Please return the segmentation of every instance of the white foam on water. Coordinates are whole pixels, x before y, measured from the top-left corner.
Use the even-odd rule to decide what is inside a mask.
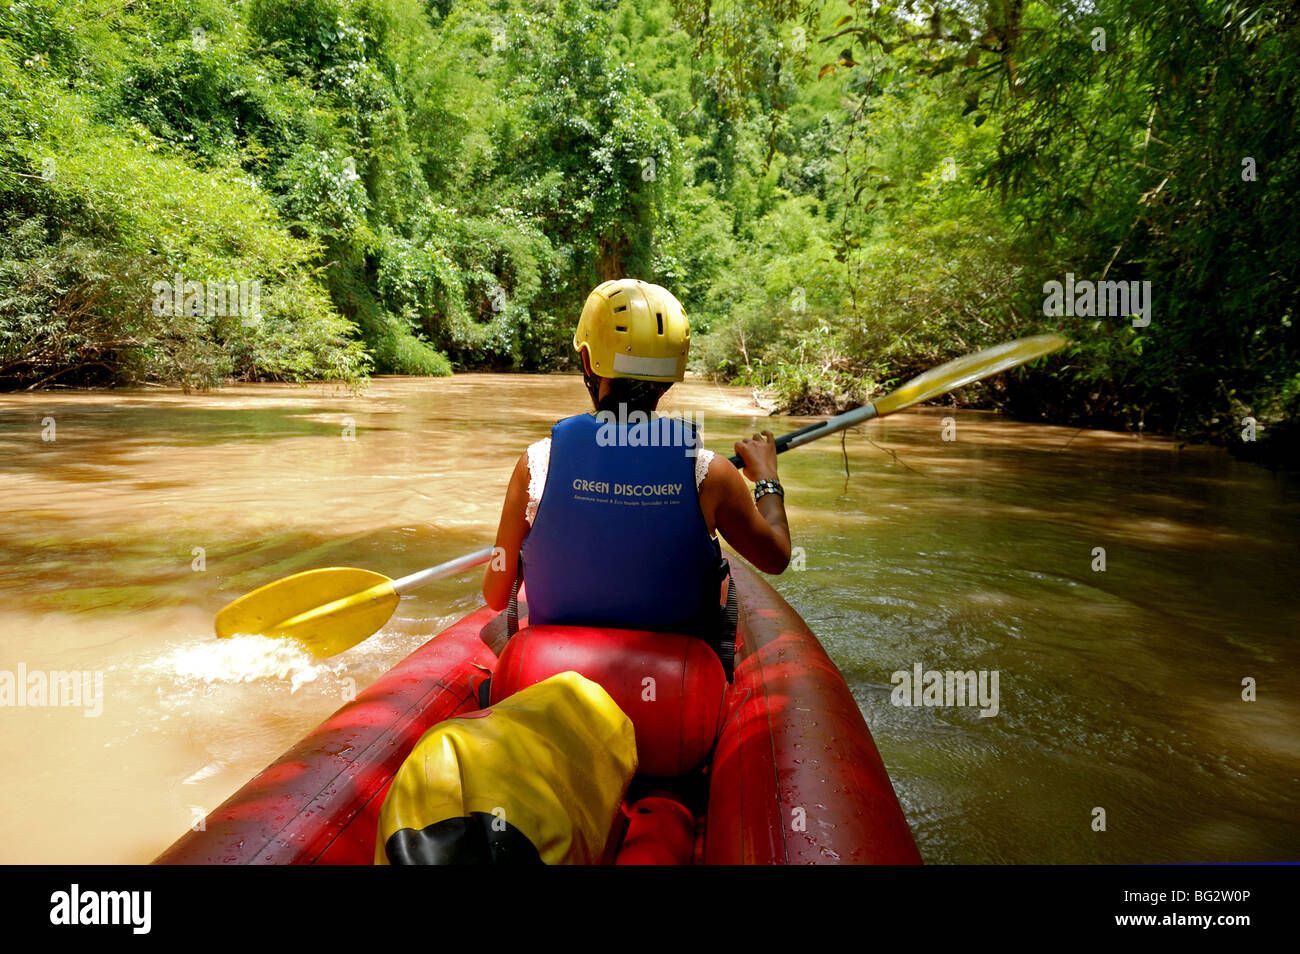
[[[262,680],[289,680],[293,691],[324,676],[341,672],[340,665],[318,660],[292,640],[270,638],[260,635],[237,635],[227,638],[208,638],[178,646],[149,667],[155,670],[169,674],[180,679],[208,683],[247,683]]]
[[[188,785],[195,784],[201,781],[216,775],[226,767],[226,763],[219,760],[213,760],[190,775],[183,780],[182,784]]]

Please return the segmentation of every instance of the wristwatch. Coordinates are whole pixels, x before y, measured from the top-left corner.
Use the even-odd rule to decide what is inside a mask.
[[[763,479],[756,482],[753,489],[755,504],[762,497],[771,493],[775,493],[783,499],[785,495],[783,487],[777,479]]]

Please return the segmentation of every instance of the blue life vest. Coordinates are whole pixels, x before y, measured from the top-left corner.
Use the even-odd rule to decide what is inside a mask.
[[[530,624],[604,626],[714,636],[718,630],[721,552],[717,541],[710,536],[700,508],[694,477],[695,456],[686,452],[698,446],[694,426],[677,418],[651,417],[648,425],[604,423],[590,413],[561,420],[553,427],[546,485],[533,524],[520,548]],[[655,440],[659,446],[629,446],[629,440]]]

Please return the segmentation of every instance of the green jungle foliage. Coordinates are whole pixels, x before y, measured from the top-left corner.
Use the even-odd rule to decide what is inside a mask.
[[[682,299],[692,322],[696,372],[774,392],[783,410],[808,413],[847,407],[950,357],[1021,335],[1061,330],[1072,343],[1061,353],[953,397],[1026,417],[1160,432],[1242,446],[1243,418],[1256,419],[1261,447],[1295,447],[1300,393],[1297,288],[1300,236],[1292,201],[1300,192],[1300,13],[1294,5],[1233,0],[973,0],[959,3],[769,0],[723,5],[704,0],[82,0],[25,0],[0,5],[0,388],[162,381],[208,387],[229,379],[362,379],[373,373],[446,374],[455,369],[571,370],[571,330],[588,290],[602,279],[630,275],[665,284]],[[1087,297],[1054,308],[1048,290],[1069,275],[1078,288],[1104,281],[1151,291],[1144,307],[1090,309]],[[212,305],[212,289],[257,286],[255,316]]]

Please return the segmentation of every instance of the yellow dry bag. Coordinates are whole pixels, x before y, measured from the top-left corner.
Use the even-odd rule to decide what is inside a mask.
[[[637,763],[633,724],[602,687],[575,672],[563,672],[520,691],[488,709],[445,721],[426,732],[398,771],[382,808],[375,853],[376,864],[579,864],[600,862]]]

